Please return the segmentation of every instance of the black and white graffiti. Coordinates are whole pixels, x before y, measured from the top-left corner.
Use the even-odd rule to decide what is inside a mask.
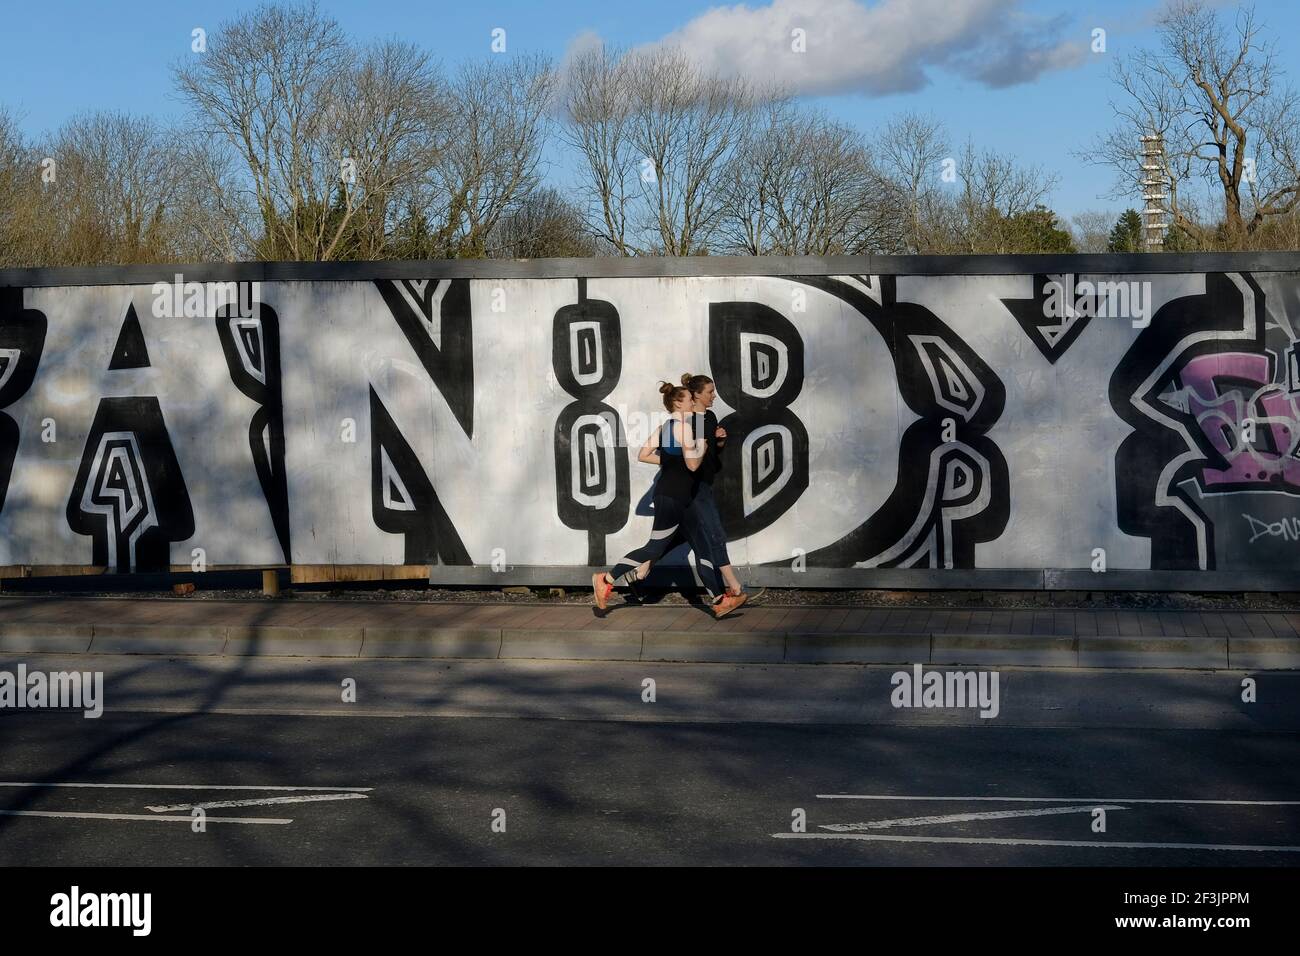
[[[621,528],[628,521],[630,496],[629,467],[624,429],[618,413],[603,401],[620,380],[622,364],[619,315],[611,303],[587,298],[586,280],[578,279],[576,304],[562,306],[555,314],[552,335],[552,359],[555,376],[566,393],[576,399],[564,407],[556,421],[554,435],[555,481],[558,518],[567,527],[587,531],[589,538],[587,565],[598,566],[606,563],[605,537]]]
[[[93,537],[93,564],[121,571],[167,571],[170,563],[170,542],[187,540],[194,534],[194,516],[181,469],[170,440],[158,399],[153,397],[102,398],[96,412],[67,505],[67,522],[75,533]]]
[[[709,343],[710,363],[719,399],[735,410],[718,422],[728,433],[728,447],[738,466],[721,471],[717,483],[720,513],[729,538],[743,538],[758,533],[790,509],[808,487],[809,459],[808,433],[790,407],[802,391],[805,375],[803,342],[794,324],[773,309],[760,303],[720,302],[709,306]]]
[[[1006,524],[1010,492],[1006,464],[999,449],[986,435],[1000,415],[1004,401],[1003,385],[991,368],[934,315],[918,305],[898,302],[895,276],[860,276],[841,279],[810,278],[805,281],[850,303],[884,340],[894,363],[900,397],[919,418],[900,435],[898,467],[892,491],[884,507],[839,540],[808,555],[809,565],[877,567],[974,568],[976,543],[999,537]]]
[[[247,440],[261,488],[271,517],[284,563],[291,562],[290,522],[280,366],[279,321],[274,309],[259,302],[253,314],[245,315],[232,303],[218,309],[215,324],[231,379],[241,392],[256,402],[258,406],[249,423]]]
[[[40,362],[46,336],[46,319],[39,311],[23,309],[22,290],[14,288],[0,288],[0,514],[4,509],[11,476],[19,446],[20,429],[16,420],[2,410],[18,401],[31,388]]]
[[[1106,549],[1111,567],[1199,572],[1300,567],[1300,279],[1295,273],[1140,276],[1148,322],[1107,314],[1075,274],[1020,275],[450,279],[262,283],[255,309],[216,308],[197,318],[158,315],[142,287],[0,288],[0,565],[96,565],[122,572],[167,569],[203,551],[210,566],[261,564],[433,565],[598,566],[645,540],[654,467],[636,462],[638,445],[663,416],[657,383],[703,372],[717,383],[716,415],[730,437],[715,492],[736,564],[874,569],[1088,568],[1094,547]]]

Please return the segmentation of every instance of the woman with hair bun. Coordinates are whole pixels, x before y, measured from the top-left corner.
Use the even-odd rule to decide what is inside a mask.
[[[697,485],[688,510],[688,516],[704,538],[704,548],[695,548],[697,562],[708,587],[708,579],[704,571],[717,572],[724,582],[725,594],[730,597],[753,601],[764,593],[762,588],[754,595],[746,594],[728,555],[726,535],[714,495],[713,482],[722,465],[721,453],[727,438],[726,430],[719,425],[716,414],[710,410],[717,396],[714,380],[706,375],[688,373],[681,375],[681,385],[691,393],[692,400],[690,420],[693,432],[707,443],[703,461],[695,473]],[[638,580],[647,576],[652,561],[645,561],[638,570]],[[722,597],[723,591],[710,588],[716,600]],[[680,544],[681,534],[672,546]]]
[[[698,483],[695,477],[702,465],[706,454],[706,442],[696,436],[688,419],[692,406],[691,392],[686,388],[662,381],[659,391],[670,417],[647,440],[638,454],[639,461],[660,466],[653,501],[654,518],[650,537],[646,544],[627,554],[608,572],[599,572],[591,577],[596,606],[604,610],[617,581],[632,587],[640,576],[637,566],[644,563],[646,568],[675,545],[677,534],[682,533],[701,549],[707,549],[709,545],[694,514],[688,517],[687,510],[695,495]],[[724,597],[710,607],[716,617],[723,617],[744,602],[744,595],[738,598]],[[720,591],[725,587],[720,574],[714,573],[706,586]]]

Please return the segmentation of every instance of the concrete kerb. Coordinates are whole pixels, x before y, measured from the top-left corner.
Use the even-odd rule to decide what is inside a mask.
[[[83,653],[89,651],[93,640],[93,627],[89,625],[78,625],[26,623],[2,623],[0,627],[0,651],[15,653]]]
[[[512,660],[575,660],[774,664],[924,664],[959,666],[1300,670],[1300,639],[1251,637],[1203,638],[1011,634],[762,632],[621,630],[607,631],[530,628],[379,627],[62,624],[0,623],[0,652],[11,654],[131,654],[159,656],[245,656]]]

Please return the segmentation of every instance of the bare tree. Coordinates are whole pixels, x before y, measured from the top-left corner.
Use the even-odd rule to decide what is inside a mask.
[[[671,47],[652,47],[625,52],[598,46],[575,55],[567,65],[564,80],[564,140],[582,157],[587,178],[583,188],[591,231],[620,255],[688,255],[708,252],[733,193],[731,160],[749,129],[756,103],[762,100],[744,81],[703,73],[682,50]]]
[[[1124,96],[1115,107],[1121,123],[1095,147],[1093,161],[1116,168],[1119,192],[1134,195],[1143,176],[1138,136],[1161,135],[1165,148],[1164,172],[1171,184],[1168,207],[1175,227],[1194,240],[1237,246],[1247,244],[1267,219],[1291,213],[1300,201],[1300,124],[1295,93],[1282,85],[1274,44],[1261,39],[1261,27],[1251,7],[1239,8],[1231,24],[1202,0],[1175,0],[1159,20],[1160,47],[1116,62],[1114,78]],[[1198,198],[1192,193],[1198,180],[1218,196],[1223,226],[1217,238],[1210,224],[1193,214]]]
[[[725,211],[720,221],[720,235],[725,248],[751,255],[761,255],[772,249],[776,242],[775,231],[776,208],[784,201],[790,201],[799,160],[796,138],[789,133],[797,115],[797,108],[789,96],[776,96],[758,105],[754,121],[748,126],[727,170]]]
[[[536,55],[472,62],[463,67],[452,86],[451,99],[455,132],[434,166],[425,205],[430,222],[436,222],[432,242],[441,255],[484,257],[488,239],[499,218],[537,187],[541,177],[541,157],[551,129],[551,111],[557,75],[549,59]]]
[[[642,158],[641,174],[636,180],[641,196],[641,232],[650,251],[666,255],[690,255],[705,252],[725,208],[727,168],[753,114],[754,92],[742,81],[703,74],[683,51],[666,47],[656,47],[629,53],[626,69],[630,105],[629,138]]]
[[[598,246],[588,231],[582,211],[552,187],[534,191],[498,220],[488,240],[487,249],[490,258],[590,257],[597,254]]]
[[[895,251],[901,243],[901,197],[895,185],[877,168],[863,133],[833,121],[820,111],[798,109],[789,99],[777,98],[759,106],[759,117],[746,132],[731,162],[727,201],[719,232],[729,248],[749,254],[818,255]]]
[[[251,206],[256,212],[261,232],[243,237],[266,258],[321,259],[338,235],[326,236],[329,206],[344,178],[339,145],[328,135],[343,78],[348,75],[352,54],[337,23],[310,3],[292,6],[265,6],[225,24],[209,37],[207,52],[176,65],[173,73],[179,91],[193,109],[198,132],[226,143],[241,163],[240,177],[208,183],[223,207],[235,212]]]
[[[948,153],[947,132],[938,120],[912,112],[898,115],[888,123],[879,138],[878,150],[882,167],[906,197],[907,213],[904,249],[913,254],[929,251],[930,242],[925,238],[926,224],[934,220],[937,206],[942,203],[942,193],[939,187],[942,161]]]
[[[618,256],[634,254],[629,242],[629,211],[638,191],[635,185],[638,157],[630,136],[629,80],[623,55],[613,48],[602,45],[579,52],[570,59],[563,75],[564,142],[580,156],[586,167],[587,178],[582,189],[589,207],[588,220],[595,234],[610,245]]]
[[[1109,251],[1109,238],[1116,219],[1115,214],[1102,211],[1083,211],[1072,216],[1072,232],[1075,244],[1080,253],[1104,253]]]
[[[1013,220],[1031,213],[1044,205],[1057,179],[1037,166],[1022,166],[1011,156],[992,149],[980,150],[969,139],[956,161],[957,194],[941,213],[942,231],[948,237],[949,247],[940,251],[973,254],[1008,254],[1017,252],[1018,230],[1008,227]]]
[[[247,261],[267,252],[261,240],[261,215],[245,186],[246,180],[241,178],[241,164],[228,143],[217,140],[194,140],[184,131],[177,131],[175,153],[179,167],[184,173],[185,184],[178,194],[177,216],[191,236],[190,244],[208,249],[207,253],[188,258],[192,261],[206,260]]]
[[[17,266],[32,266],[45,264],[45,257],[49,243],[45,240],[40,213],[41,199],[39,184],[40,168],[38,156],[21,131],[18,117],[0,105],[0,265]]]
[[[388,41],[358,50],[347,45],[336,23],[310,5],[265,7],[220,28],[202,58],[178,66],[175,79],[205,129],[223,144],[194,166],[204,172],[209,188],[242,231],[242,243],[266,258],[322,259],[373,258],[396,253],[420,257],[485,255],[487,240],[500,217],[538,186],[554,88],[554,71],[546,57],[527,56],[468,63],[448,82],[426,52],[404,42]]]
[[[386,41],[363,50],[351,66],[347,83],[337,88],[331,102],[329,130],[345,170],[340,187],[343,200],[321,258],[343,258],[381,258],[402,205],[411,203],[452,144],[454,111],[443,81],[427,53],[406,42]]]
[[[53,162],[51,181],[40,186],[41,211],[54,244],[45,253],[48,264],[136,263],[173,261],[208,257],[211,249],[188,224],[196,198],[186,165],[180,162],[177,133],[150,118],[120,113],[88,113],[72,118],[38,149]]]

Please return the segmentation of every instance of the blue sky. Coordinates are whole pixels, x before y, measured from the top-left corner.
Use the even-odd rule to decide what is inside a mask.
[[[1082,164],[1071,154],[1110,124],[1108,65],[1115,54],[1154,43],[1152,20],[1164,0],[770,0],[739,6],[670,0],[531,0],[507,3],[412,0],[321,0],[320,4],[357,40],[395,35],[422,44],[448,64],[487,54],[493,27],[506,28],[509,52],[542,51],[560,58],[571,45],[591,36],[629,47],[677,36],[715,66],[761,73],[787,60],[763,52],[747,63],[750,32],[798,22],[809,31],[809,49],[794,75],[806,97],[842,120],[871,131],[902,109],[931,113],[946,123],[954,140],[999,148],[1060,176],[1051,203],[1065,217],[1089,208],[1119,211],[1134,203],[1105,198],[1112,181],[1106,170]],[[24,115],[24,128],[34,136],[84,109],[115,109],[179,118],[184,112],[170,90],[169,63],[189,54],[192,28],[211,30],[251,3],[181,0],[39,0],[35,3],[4,0],[6,33],[0,40],[0,101]],[[1300,2],[1265,0],[1255,4],[1292,83],[1300,84]],[[1095,27],[1106,29],[1106,53],[1093,54],[1088,46]],[[552,151],[557,180],[567,175],[560,152]]]

